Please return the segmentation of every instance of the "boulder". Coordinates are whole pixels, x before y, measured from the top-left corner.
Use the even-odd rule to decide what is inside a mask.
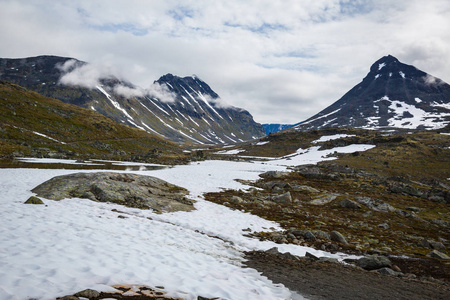
[[[290,173],[289,172],[277,171],[268,171],[266,172],[259,175],[259,176],[263,178],[281,178],[286,176]]]
[[[337,196],[336,195],[328,194],[323,194],[319,196],[310,201],[309,204],[319,206],[321,206],[329,203],[336,199]]]
[[[40,199],[38,197],[32,196],[25,202],[23,203],[26,204],[44,204],[44,202]]]
[[[342,208],[355,209],[361,209],[361,205],[356,202],[349,199],[344,199],[339,203]]]
[[[331,231],[330,235],[330,239],[333,241],[343,244],[347,244],[347,242],[345,238],[342,234],[337,231]]]
[[[59,200],[67,198],[86,198],[94,201],[105,202],[111,202],[137,208],[146,209],[151,209],[158,213],[164,212],[183,211],[190,211],[194,209],[193,202],[185,197],[189,192],[185,189],[177,186],[157,178],[149,176],[133,174],[108,172],[99,172],[95,173],[78,173],[54,177],[31,190],[41,197],[53,200]]]
[[[428,258],[429,257],[440,259],[444,259],[446,260],[450,259],[450,257],[443,253],[437,250],[434,250],[427,254]]]
[[[230,202],[236,204],[242,203],[244,202],[243,199],[237,196],[233,196],[230,198]]]
[[[358,203],[362,204],[375,211],[386,212],[394,212],[396,209],[394,207],[387,203],[381,200],[369,198],[370,197],[358,197]]]
[[[391,261],[386,257],[385,256],[375,255],[371,255],[371,256],[361,258],[361,259],[357,260],[356,264],[360,267],[366,270],[375,270],[380,269],[386,267],[391,267],[392,265]]]
[[[271,197],[271,199],[273,202],[280,203],[290,203],[292,202],[292,198],[290,192],[286,192],[286,193],[279,195],[278,195]]]
[[[403,273],[397,272],[395,271],[390,268],[386,267],[381,268],[376,270],[375,271],[381,274],[395,276],[397,276]]]
[[[73,296],[86,298],[90,299],[97,298],[100,296],[100,292],[99,292],[95,290],[90,289],[86,289],[84,290],[79,292],[75,294]]]

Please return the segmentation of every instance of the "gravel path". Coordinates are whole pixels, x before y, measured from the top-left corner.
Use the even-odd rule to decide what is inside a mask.
[[[426,282],[413,279],[402,278],[385,275],[374,272],[369,272],[352,266],[335,263],[315,262],[303,259],[299,260],[288,259],[283,256],[260,251],[246,252],[246,265],[257,270],[274,282],[283,284],[290,289],[310,299],[421,299],[450,299],[450,285]]]

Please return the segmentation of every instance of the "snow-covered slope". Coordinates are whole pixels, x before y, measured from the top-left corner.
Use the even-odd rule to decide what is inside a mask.
[[[417,69],[413,66],[404,64],[394,57],[389,55],[378,60],[372,65],[368,74],[362,81],[348,92],[340,99],[319,113],[296,126],[297,129],[304,130],[334,127],[367,128],[371,129],[390,128],[423,129],[435,129],[444,127],[450,123],[450,85],[435,77]]]
[[[118,122],[153,133],[172,141],[202,144],[233,143],[259,138],[265,134],[262,126],[254,121],[250,113],[242,109],[226,105],[208,85],[195,76],[182,78],[168,74],[163,76],[152,84],[146,89],[140,88],[128,82],[117,78],[102,70],[83,62],[69,58],[50,56],[35,57],[20,59],[0,59],[0,79],[20,85],[49,97],[57,98],[62,101],[94,110]]]

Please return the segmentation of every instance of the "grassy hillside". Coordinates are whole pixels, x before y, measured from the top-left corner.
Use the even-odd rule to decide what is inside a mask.
[[[119,124],[104,116],[94,111],[67,104],[52,98],[48,98],[19,86],[0,81],[0,158],[9,159],[15,156],[53,157],[70,158],[93,158],[129,160],[137,160],[151,162],[182,162],[185,158],[179,146],[163,139],[138,129]]]

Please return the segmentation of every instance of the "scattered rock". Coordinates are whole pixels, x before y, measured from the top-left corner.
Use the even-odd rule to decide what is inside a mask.
[[[309,202],[309,204],[314,205],[318,205],[318,206],[327,204],[331,202],[336,199],[337,196],[335,195],[326,194],[322,194]]]
[[[375,270],[380,269],[386,267],[391,267],[392,265],[391,261],[386,257],[385,256],[375,255],[371,255],[371,256],[361,258],[361,259],[357,260],[356,265],[366,270]]]
[[[309,186],[303,185],[295,185],[294,187],[293,185],[293,190],[303,192],[313,193],[317,193],[321,192],[319,190]]]
[[[232,196],[230,200],[230,202],[236,204],[243,203],[244,201],[243,199],[237,196]]]
[[[81,300],[77,297],[72,295],[67,295],[62,297],[58,297],[55,299],[60,300]]]
[[[314,261],[318,261],[319,259],[318,257],[308,252],[305,253],[305,257],[306,257]]]
[[[429,257],[440,259],[442,259],[446,260],[450,259],[450,257],[443,253],[437,250],[434,250],[427,254],[428,258]]]
[[[375,211],[386,212],[392,212],[396,210],[394,207],[387,203],[381,200],[369,198],[370,197],[358,197],[357,199],[358,203],[362,204]]]
[[[149,176],[133,174],[108,172],[99,172],[95,173],[78,173],[54,177],[31,190],[36,193],[41,197],[53,200],[60,200],[66,198],[86,198],[94,201],[118,203],[126,206],[144,209],[152,209],[157,212],[190,211],[194,209],[193,202],[185,197],[189,192],[185,189],[177,186],[157,178]]]
[[[387,275],[396,276],[400,275],[401,273],[395,271],[390,268],[386,267],[382,267],[384,268],[381,268],[374,271],[377,272],[381,274]]]
[[[44,204],[44,202],[42,200],[35,196],[31,196],[26,202],[23,203],[26,204]]]
[[[380,224],[377,226],[386,230],[390,228],[389,223],[388,225],[385,221],[385,223]]]
[[[330,239],[333,241],[338,242],[342,244],[347,244],[347,242],[345,238],[342,234],[337,231],[331,231],[330,235]]]
[[[356,202],[349,199],[345,199],[340,202],[340,206],[343,208],[354,209],[361,209],[361,205]]]
[[[290,192],[286,192],[286,193],[279,195],[278,195],[271,197],[271,199],[273,202],[280,203],[288,203],[292,202],[292,198]]]
[[[77,297],[82,297],[90,299],[99,297],[101,293],[95,290],[90,289],[86,289],[86,290],[81,291],[73,295]]]
[[[326,257],[320,257],[319,260],[319,262],[335,263],[339,263],[338,259],[334,258]]]

